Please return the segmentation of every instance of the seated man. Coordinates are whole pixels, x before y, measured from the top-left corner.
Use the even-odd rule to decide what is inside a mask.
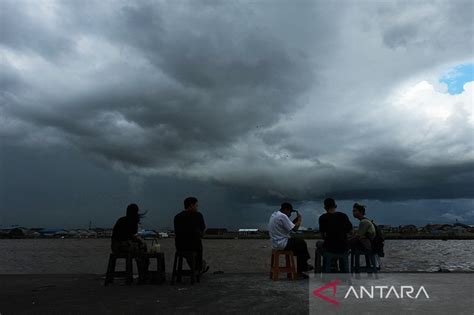
[[[318,253],[321,254],[325,251],[333,253],[344,253],[349,249],[349,245],[347,235],[352,229],[352,225],[347,215],[341,212],[336,211],[337,206],[334,199],[330,198],[324,199],[324,207],[327,212],[319,217],[319,230],[324,241],[318,241],[316,244]]]
[[[310,255],[309,255],[306,242],[302,239],[296,238],[291,238],[288,234],[292,231],[297,231],[302,221],[302,216],[297,212],[297,218],[292,222],[289,218],[294,211],[292,205],[289,203],[282,203],[280,210],[273,212],[269,221],[269,232],[271,239],[273,249],[278,250],[291,250],[297,258],[297,274],[298,278],[309,278],[303,272],[311,270],[313,267],[307,264],[307,260],[310,259]]]
[[[137,255],[147,252],[146,242],[137,235],[140,219],[143,215],[139,213],[139,207],[135,204],[131,204],[127,206],[126,212],[126,216],[119,218],[113,228],[111,247],[113,253],[119,254],[120,253],[129,253]],[[140,281],[144,281],[148,268],[149,262],[147,258],[136,257]]]
[[[184,210],[177,214],[174,219],[175,241],[175,246],[177,251],[191,251],[196,252],[196,269],[201,273],[205,273],[209,268],[203,259],[203,248],[201,238],[206,228],[203,216],[198,210],[198,200],[194,197],[189,197],[184,200]],[[191,266],[190,257],[186,257],[189,266]]]
[[[376,233],[375,228],[373,224],[370,220],[365,217],[365,213],[366,211],[365,206],[355,203],[353,206],[353,216],[359,220],[360,220],[359,227],[356,235],[350,240],[351,248],[357,250],[372,250],[372,241],[375,237]]]

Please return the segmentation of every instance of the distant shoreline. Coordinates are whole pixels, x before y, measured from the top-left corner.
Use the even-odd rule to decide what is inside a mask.
[[[474,235],[446,235],[442,236],[424,235],[418,235],[388,235],[384,236],[384,240],[424,240],[422,239],[431,240],[474,240]],[[223,236],[215,235],[206,235],[203,239],[270,239],[267,235],[262,235],[250,236],[252,235],[243,236],[221,235]],[[306,239],[323,239],[318,235],[295,235],[295,237]]]
[[[392,234],[384,235],[385,240],[474,240],[474,234],[470,233],[471,234],[457,235],[441,235],[443,236],[435,235],[413,234]],[[270,239],[267,235],[205,235],[202,239],[223,240],[229,240],[233,239],[237,240],[244,239]],[[110,237],[73,237],[65,236],[67,237],[53,236],[37,236],[33,237],[27,236],[5,236],[1,235],[0,239],[44,239],[48,240],[53,239],[110,239]],[[294,237],[305,239],[322,239],[320,235],[294,235]],[[148,239],[161,239],[159,238],[145,238]]]

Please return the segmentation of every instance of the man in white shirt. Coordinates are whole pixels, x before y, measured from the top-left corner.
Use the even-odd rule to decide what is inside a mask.
[[[292,231],[297,231],[301,223],[302,219],[301,215],[296,211],[294,211],[291,204],[286,202],[281,205],[280,210],[274,212],[271,216],[269,222],[269,232],[273,249],[280,250],[291,250],[296,257],[297,255],[297,273],[300,278],[307,278],[308,276],[302,273],[313,269],[313,266],[307,264],[307,260],[311,258],[308,251],[306,242],[302,239],[296,238],[291,238],[288,234]],[[292,222],[289,218],[292,212],[296,212],[297,216]]]

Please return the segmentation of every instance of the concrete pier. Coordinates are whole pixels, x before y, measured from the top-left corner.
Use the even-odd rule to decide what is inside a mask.
[[[103,286],[103,276],[91,274],[64,274],[18,275],[0,275],[0,314],[7,314],[136,314],[140,313],[153,314],[199,314],[220,313],[243,314],[241,313],[259,314],[361,314],[372,313],[395,314],[471,314],[474,308],[473,287],[474,273],[380,273],[377,280],[363,273],[360,279],[351,278],[352,284],[341,282],[337,284],[337,291],[334,295],[331,287],[318,293],[338,301],[338,305],[331,304],[315,295],[314,291],[340,277],[335,275],[323,280],[313,276],[308,280],[287,281],[283,280],[274,282],[269,279],[268,273],[225,273],[223,274],[206,274],[200,283],[191,286],[186,280],[181,284],[170,285],[169,281],[159,285],[136,285],[128,286],[119,280],[107,287]],[[401,298],[392,292],[386,297],[391,285],[400,293],[401,286],[411,286],[415,288],[415,294],[422,285],[428,294],[429,300],[423,294],[417,299]],[[370,286],[388,286],[383,291],[382,298],[375,287],[374,299],[367,296],[360,297],[360,286],[364,286],[370,293]],[[352,293],[345,297],[351,285],[357,293],[358,298]]]

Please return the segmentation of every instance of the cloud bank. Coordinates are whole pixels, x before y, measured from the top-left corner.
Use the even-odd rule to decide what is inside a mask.
[[[211,183],[240,191],[256,202],[285,199],[312,200],[331,195],[338,198],[391,200],[445,198],[473,198],[474,170],[473,131],[473,83],[467,83],[462,94],[450,95],[439,81],[440,74],[459,64],[472,62],[473,36],[472,1],[391,2],[298,2],[298,6],[287,1],[269,2],[167,2],[89,1],[85,4],[72,1],[1,1],[1,22],[0,51],[1,56],[0,135],[4,143],[32,148],[49,147],[53,150],[73,149],[98,163],[124,172],[135,178],[163,175]]]

